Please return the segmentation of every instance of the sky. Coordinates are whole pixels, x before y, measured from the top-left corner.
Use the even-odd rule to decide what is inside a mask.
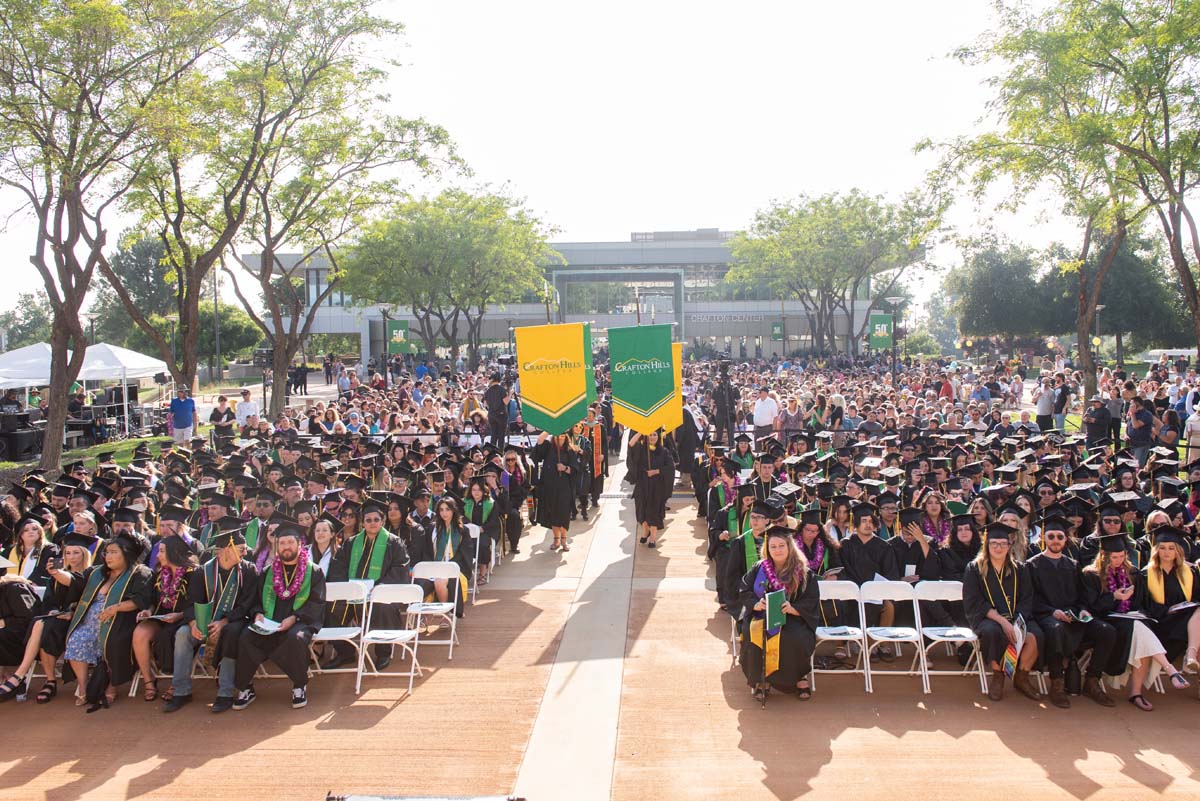
[[[556,241],[627,240],[633,231],[745,227],[758,209],[774,200],[857,189],[895,199],[921,183],[934,157],[912,153],[914,144],[925,137],[940,140],[981,131],[990,94],[985,73],[949,58],[952,49],[975,39],[991,25],[991,4],[982,0],[834,3],[792,2],[633,2],[583,3],[390,0],[381,9],[407,26],[403,38],[387,44],[386,53],[401,63],[389,78],[390,112],[445,125],[475,175],[459,184],[506,186],[554,228]],[[1015,214],[998,214],[963,199],[947,219],[956,232],[969,235],[989,226],[1032,246],[1075,237],[1076,226],[1053,215],[1053,204],[1034,203]],[[0,310],[15,307],[17,292],[37,290],[41,283],[24,256],[31,250],[33,228],[18,216],[0,234],[0,247],[7,257]],[[930,260],[951,267],[956,255],[952,248],[938,248]],[[0,193],[0,221],[14,213],[16,197]],[[927,297],[938,281],[924,279],[913,287],[919,301]],[[414,186],[417,192],[437,190],[433,184]]]

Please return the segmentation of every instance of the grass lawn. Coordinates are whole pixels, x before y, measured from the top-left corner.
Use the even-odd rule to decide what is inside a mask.
[[[169,439],[168,437],[152,436],[153,437],[134,438],[76,449],[63,452],[61,461],[65,463],[82,459],[90,470],[96,465],[97,454],[108,451],[114,451],[114,461],[121,466],[126,466],[132,460],[132,453],[139,443],[145,442],[151,445],[153,454],[158,454],[157,443]],[[38,459],[21,462],[6,461],[0,462],[0,474],[11,471],[28,469],[36,465]],[[202,424],[198,435],[207,436],[211,426]]]

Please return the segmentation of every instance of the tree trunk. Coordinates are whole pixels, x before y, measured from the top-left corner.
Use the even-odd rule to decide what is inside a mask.
[[[52,350],[51,359],[50,383],[48,397],[52,399],[64,399],[60,402],[49,402],[39,467],[51,471],[59,471],[62,457],[67,410],[66,398],[71,384],[75,381],[81,369],[85,353],[85,347],[76,347],[68,361],[67,355],[71,338],[71,329],[56,310],[50,340]]]
[[[274,421],[282,413],[287,401],[286,387],[289,367],[292,355],[287,347],[281,347],[284,343],[276,342],[273,351],[273,359],[272,368],[273,372],[272,391],[269,409],[270,420]]]
[[[1124,356],[1123,335],[1121,332],[1117,332],[1115,336],[1115,353],[1116,363],[1118,367],[1123,366]]]

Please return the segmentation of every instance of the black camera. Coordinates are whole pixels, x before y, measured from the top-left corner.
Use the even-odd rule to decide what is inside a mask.
[[[500,365],[511,368],[515,365],[515,356],[511,354],[506,354],[498,356],[497,361]]]

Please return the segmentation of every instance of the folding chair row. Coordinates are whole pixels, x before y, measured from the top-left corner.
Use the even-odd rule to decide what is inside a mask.
[[[816,631],[817,647],[826,642],[841,643],[851,650],[857,645],[856,663],[849,671],[834,669],[813,669],[812,673],[861,673],[864,677],[865,691],[872,692],[875,675],[920,675],[924,693],[931,693],[930,675],[969,675],[977,672],[982,693],[987,692],[987,682],[975,632],[967,627],[924,626],[920,614],[920,601],[945,602],[962,601],[962,583],[957,581],[921,582],[916,585],[901,581],[870,581],[861,586],[845,581],[821,581],[818,586],[821,600],[855,604],[861,625],[821,626]],[[910,604],[913,614],[914,626],[866,626],[868,604],[881,604],[886,601]],[[927,652],[938,644],[971,646],[971,658],[963,670],[930,670]],[[894,645],[898,648],[903,643],[913,643],[916,653],[907,670],[884,670],[871,667],[870,657],[879,646]],[[811,684],[815,690],[815,674]]]

